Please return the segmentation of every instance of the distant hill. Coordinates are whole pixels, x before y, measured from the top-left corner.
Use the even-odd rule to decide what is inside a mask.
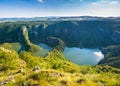
[[[120,17],[103,17],[89,16],[79,16],[75,17],[77,16],[65,17],[61,17],[57,16],[59,17],[55,16],[51,16],[53,17],[34,17],[28,18],[24,17],[20,18],[15,17],[11,18],[0,18],[0,22],[10,22],[23,21],[62,21],[75,20],[79,21],[86,20],[94,20],[92,21],[97,20],[105,20],[110,21],[108,20],[116,21],[120,21]]]

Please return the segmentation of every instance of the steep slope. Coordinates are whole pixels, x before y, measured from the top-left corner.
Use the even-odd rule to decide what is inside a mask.
[[[6,47],[1,47],[0,45],[0,72],[1,70],[4,71],[14,69],[18,69],[26,67],[26,63],[22,60],[20,59],[18,54],[13,50],[9,49],[4,48]]]
[[[23,50],[29,51],[30,52],[35,53],[40,50],[40,47],[36,45],[31,43],[28,36],[28,31],[26,26],[22,26],[20,30],[19,37],[20,42],[23,46]]]
[[[0,43],[9,42],[20,42],[22,45],[22,49],[28,51],[35,53],[38,49],[38,46],[34,45],[33,43],[37,44],[38,43],[44,43],[49,45],[54,48],[55,47],[60,43],[63,46],[61,47],[58,46],[57,49],[61,48],[63,51],[65,46],[70,47],[90,48],[103,48],[108,46],[117,45],[119,46],[120,44],[120,21],[116,20],[112,21],[102,19],[104,20],[89,20],[75,21],[77,20],[69,21],[44,21],[26,22],[12,22],[0,23]],[[105,58],[102,63],[104,64],[105,63],[109,64],[112,66],[117,67],[118,64],[119,66],[119,51],[118,53],[113,52],[116,51],[120,47],[113,49],[110,53],[114,54],[115,53],[115,57],[114,55],[112,56],[107,56],[109,52],[109,51],[105,52],[107,53],[102,52],[105,54]],[[117,63],[112,63],[111,64],[112,60],[116,61],[117,60]],[[111,60],[107,60],[108,58],[110,59],[110,57],[114,58]],[[109,63],[105,62],[107,61],[111,62]],[[117,58],[116,57],[117,55]]]
[[[102,52],[104,53],[105,57],[106,58],[102,60],[98,63],[104,65],[109,65],[115,67],[120,68],[120,45],[113,45],[111,46],[107,46],[109,47],[102,48]]]
[[[115,32],[118,31],[119,31],[119,24],[118,22],[102,21],[66,21],[62,22],[58,22],[54,24],[47,26],[45,29],[41,27],[42,28],[38,28],[40,29],[40,33],[41,35],[39,37],[40,41],[44,42],[44,41],[47,37],[51,36],[59,38],[65,42],[66,46],[72,47],[91,48],[107,46],[113,44],[118,44],[119,42],[119,37],[118,33]],[[39,35],[39,32],[38,33]]]
[[[120,37],[119,39],[120,33],[119,35],[120,30],[120,26],[119,21],[115,21],[97,20],[98,21],[94,20],[90,21],[91,20],[85,20],[81,21],[44,21],[38,22],[40,21],[32,22],[22,22],[4,23],[0,23],[0,43],[7,42],[19,42],[19,38],[18,34],[19,32],[19,28],[22,26],[26,26],[29,34],[29,38],[32,43],[37,43],[41,42],[45,43],[47,38],[50,37],[50,36],[59,38],[65,42],[66,46],[72,47],[91,48],[96,48],[111,45],[119,44],[120,42]]]

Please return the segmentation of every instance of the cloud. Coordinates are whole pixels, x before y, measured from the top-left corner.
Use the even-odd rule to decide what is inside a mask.
[[[115,5],[120,3],[117,1],[113,1],[108,4]]]
[[[90,4],[94,6],[98,5],[98,3],[97,2],[93,2],[93,3]]]
[[[95,2],[93,2],[90,4],[94,6],[99,5],[99,6],[102,5],[115,5],[119,4],[119,1],[117,0],[99,0]]]
[[[45,1],[43,0],[37,0],[38,2],[43,3]]]

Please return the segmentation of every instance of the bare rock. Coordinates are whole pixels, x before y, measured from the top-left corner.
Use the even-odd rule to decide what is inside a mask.
[[[37,66],[33,68],[34,73],[35,72],[39,72],[40,69],[39,66]]]

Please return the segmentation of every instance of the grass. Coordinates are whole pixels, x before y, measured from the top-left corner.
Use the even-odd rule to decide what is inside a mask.
[[[22,45],[18,42],[14,43],[10,43],[13,49],[17,52],[19,52],[22,46],[20,46]]]
[[[43,69],[38,72],[37,73],[31,70],[31,69],[28,69],[24,70],[24,73],[17,73],[19,74],[15,73],[19,70],[11,70],[10,70],[5,73],[4,72],[0,73],[0,76],[3,76],[1,77],[0,78],[0,82],[2,82],[4,80],[8,80],[8,81],[9,83],[4,86],[22,86],[22,84],[25,84],[25,86],[29,86],[28,85],[32,86],[36,85],[45,86],[119,86],[120,84],[120,78],[119,76],[120,74],[107,73],[101,74],[96,73],[92,74],[73,73],[62,72],[57,70],[49,69]],[[10,71],[12,71],[13,75],[11,76],[14,77],[15,81],[16,82],[13,82],[9,81],[9,77],[8,79],[10,73],[12,72]]]
[[[4,48],[4,47],[0,48],[0,64],[1,64],[3,68],[5,67],[5,69],[4,70],[0,70],[0,84],[1,86],[3,82],[7,82],[9,83],[3,85],[6,86],[24,86],[22,85],[29,86],[70,86],[119,86],[120,84],[120,69],[111,67],[110,66],[104,65],[99,66],[99,65],[93,67],[91,66],[79,66],[71,62],[65,58],[61,51],[54,49],[50,52],[49,52],[45,58],[38,57],[33,55],[32,53],[26,52],[21,52],[21,54],[17,54],[14,50]],[[38,72],[33,71],[33,70],[37,65],[39,68]],[[23,71],[21,72],[19,72],[22,67]]]

